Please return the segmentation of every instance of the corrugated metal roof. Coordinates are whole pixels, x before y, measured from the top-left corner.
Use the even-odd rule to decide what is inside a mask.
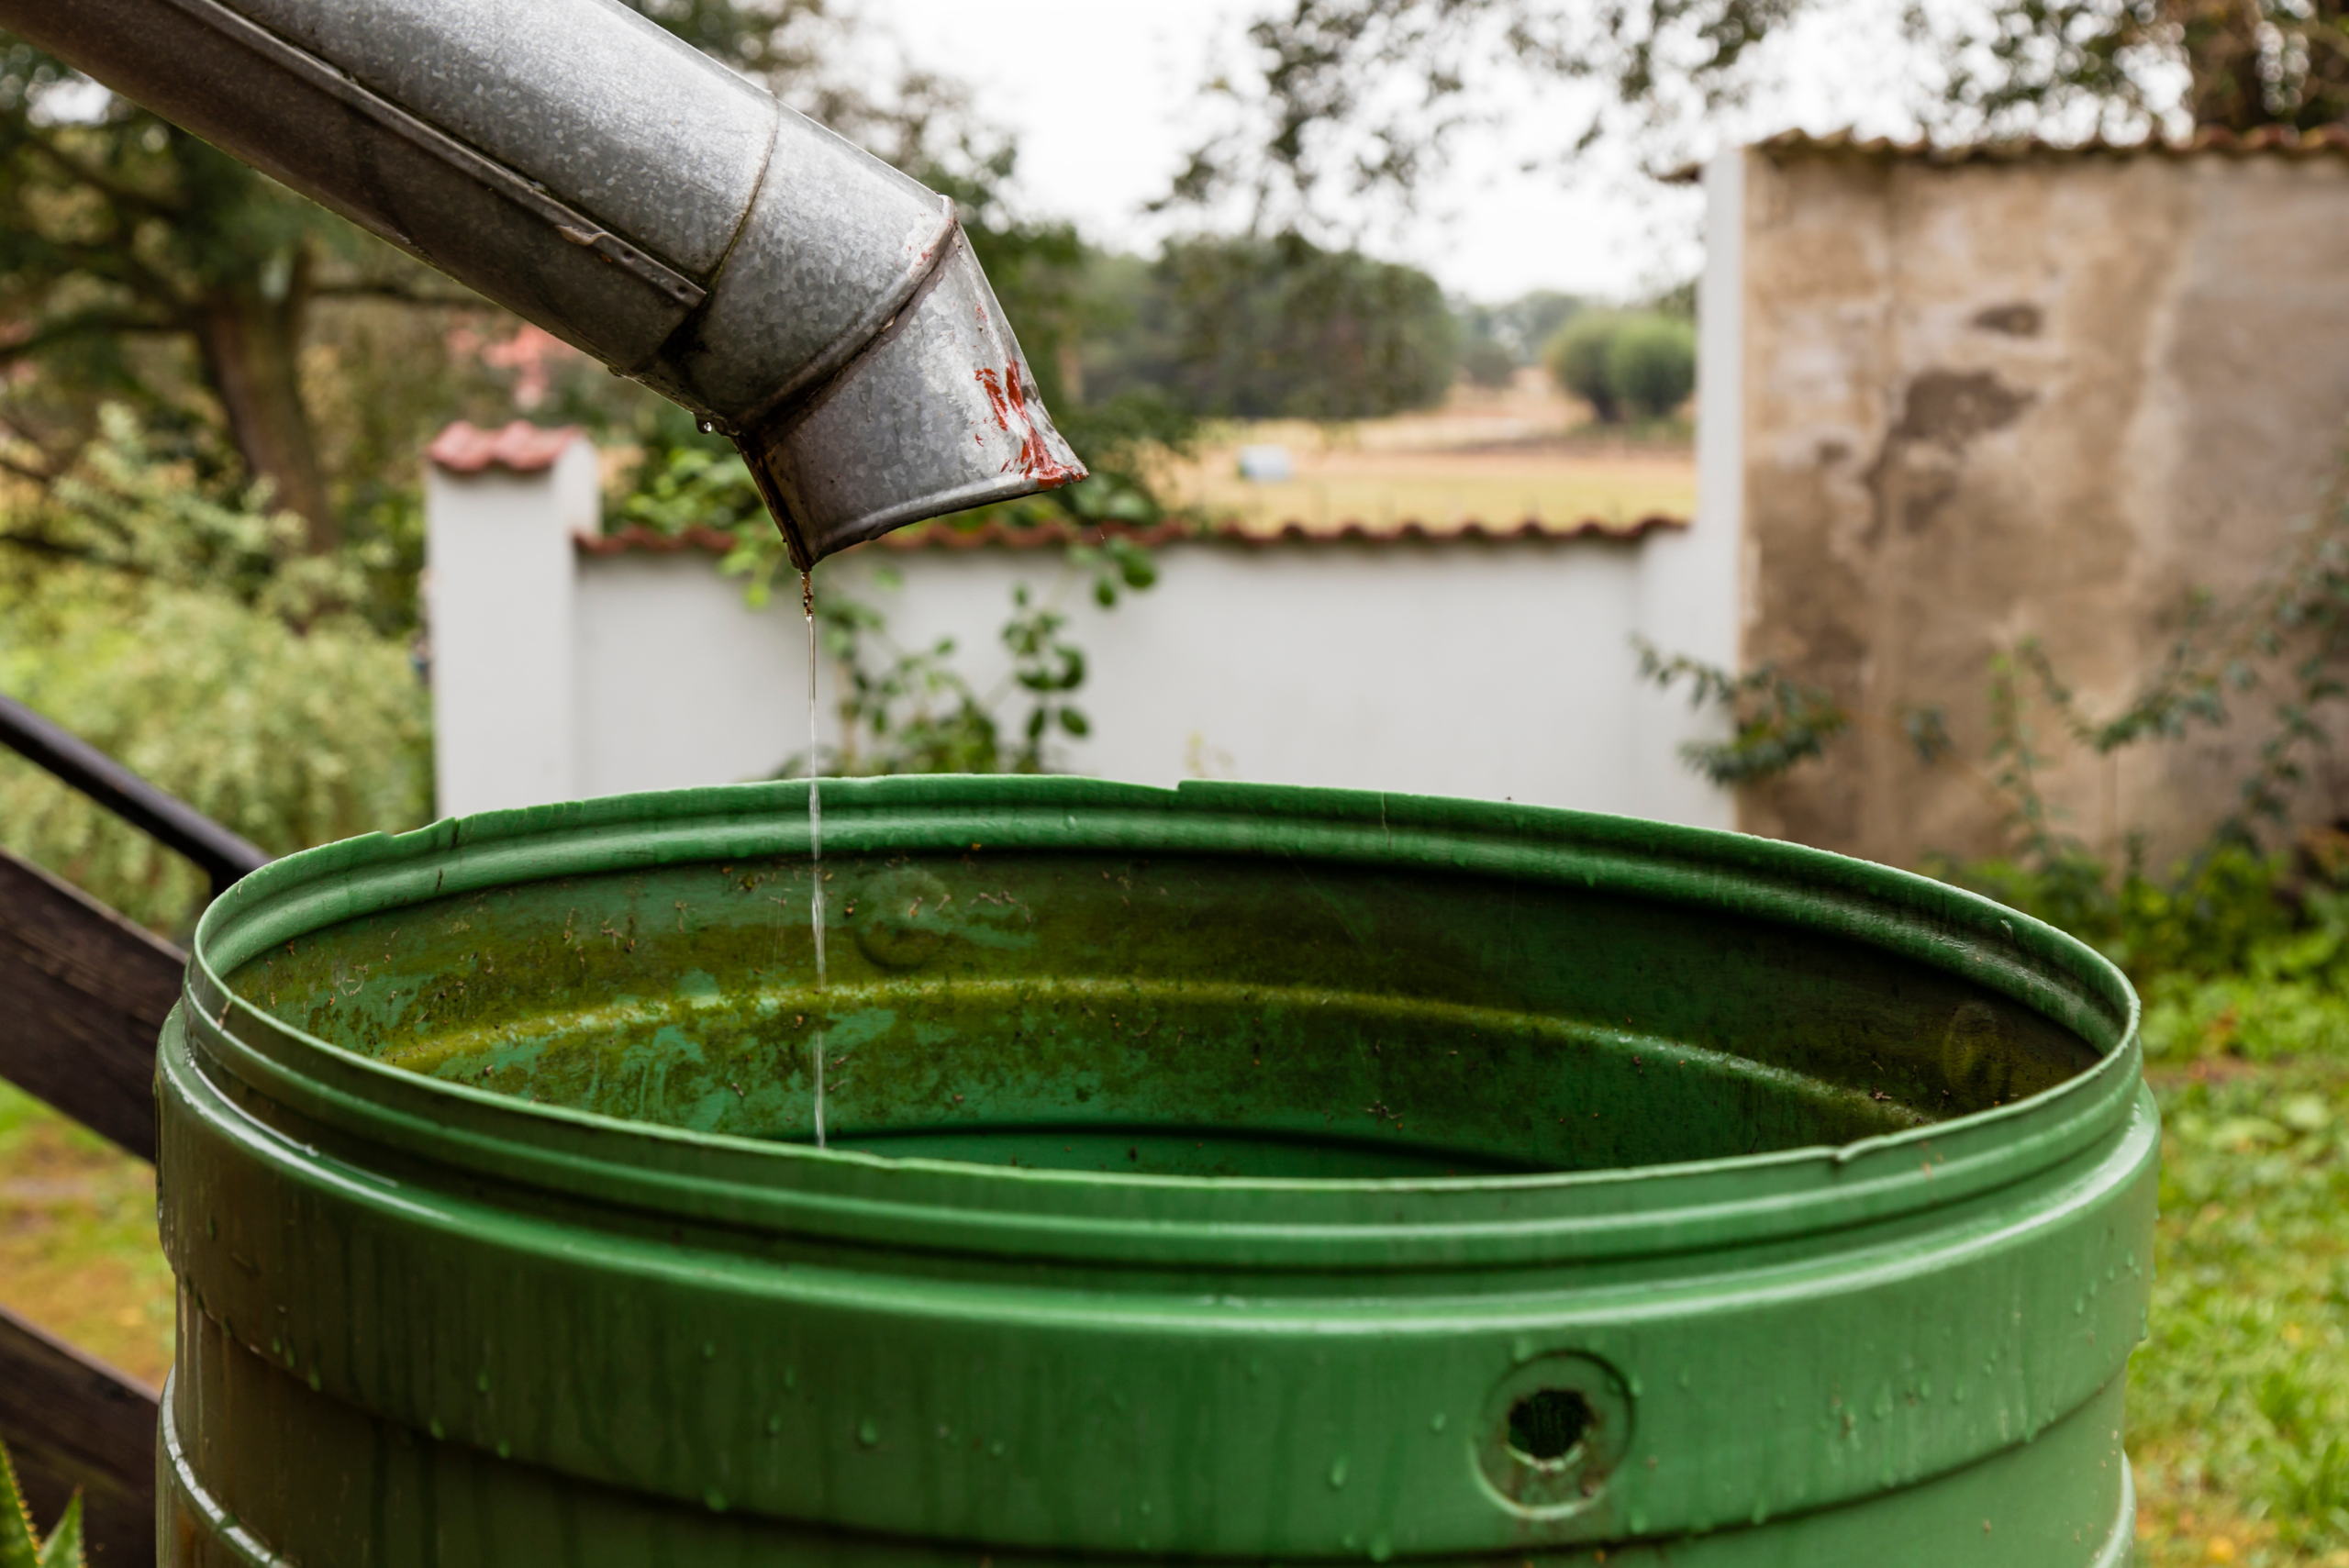
[[[1186,540],[1264,547],[1289,544],[1419,544],[1560,541],[1590,539],[1632,540],[1654,530],[1687,528],[1688,519],[1653,514],[1622,523],[1590,517],[1571,525],[1530,518],[1514,525],[1489,525],[1474,519],[1449,526],[1431,526],[1415,520],[1375,526],[1355,519],[1322,526],[1292,520],[1275,528],[1254,528],[1234,521],[1200,528],[1177,519],[1145,528],[1112,524],[1104,528],[1056,520],[1021,527],[993,519],[976,528],[959,528],[938,522],[902,528],[872,543],[890,550],[1061,548],[1072,543],[1098,541],[1105,534],[1151,547]],[[633,526],[598,536],[578,535],[577,547],[585,554],[614,555],[636,551],[671,553],[695,549],[719,554],[733,548],[733,537],[718,529],[697,528],[672,535]]]
[[[475,473],[494,465],[518,473],[540,473],[552,466],[566,448],[582,434],[576,427],[540,428],[518,418],[493,431],[459,420],[446,427],[427,448],[426,455],[435,465],[458,473]]]

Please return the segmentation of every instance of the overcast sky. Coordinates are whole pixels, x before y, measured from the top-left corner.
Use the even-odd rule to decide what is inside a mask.
[[[1141,208],[1163,191],[1203,128],[1199,89],[1219,50],[1231,51],[1259,0],[863,0],[863,13],[892,35],[911,61],[966,82],[984,117],[1016,133],[1020,151],[1019,194],[1031,213],[1071,217],[1096,244],[1152,250],[1165,228]],[[1622,182],[1588,181],[1570,189],[1556,176],[1519,173],[1522,158],[1551,150],[1541,96],[1529,93],[1508,134],[1466,145],[1451,172],[1428,195],[1421,216],[1375,236],[1366,248],[1426,268],[1451,292],[1494,303],[1539,288],[1626,297],[1679,281],[1697,266],[1695,194],[1678,190],[1634,193]]]

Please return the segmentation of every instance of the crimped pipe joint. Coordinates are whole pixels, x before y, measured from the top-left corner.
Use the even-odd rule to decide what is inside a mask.
[[[1050,489],[1085,475],[1041,406],[1025,360],[946,199],[774,100],[769,94],[612,0],[0,0],[0,24],[692,410],[738,441],[800,565],[922,517]]]

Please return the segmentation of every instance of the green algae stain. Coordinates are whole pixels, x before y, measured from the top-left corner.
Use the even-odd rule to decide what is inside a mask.
[[[1224,1173],[1334,1162],[1355,1173],[1587,1168],[1848,1142],[2021,1096],[2078,1071],[2087,1048],[2001,997],[1879,952],[1625,899],[1479,879],[1315,865],[1308,879],[1258,861],[1044,854],[832,861],[831,986],[815,993],[805,862],[768,859],[525,883],[354,919],[278,947],[239,970],[233,984],[276,1018],[344,1050],[473,1089],[700,1132],[787,1140],[809,1136],[812,1030],[825,1029],[829,1125],[847,1146],[1085,1169]]]

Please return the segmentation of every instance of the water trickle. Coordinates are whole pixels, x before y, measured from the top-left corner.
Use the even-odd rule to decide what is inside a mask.
[[[826,989],[825,903],[821,851],[821,816],[818,758],[818,700],[817,688],[818,639],[811,572],[802,571],[803,606],[807,633],[808,797],[811,891],[810,915],[818,1001],[810,1044],[813,1069],[813,1124],[816,1147],[826,1147],[825,1122],[823,995]]]

